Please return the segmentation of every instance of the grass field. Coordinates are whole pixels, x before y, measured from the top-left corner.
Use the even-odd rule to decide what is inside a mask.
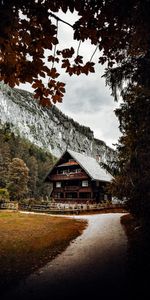
[[[66,248],[73,239],[80,235],[86,226],[86,221],[77,220],[65,217],[66,218],[44,215],[40,215],[26,214],[15,212],[0,211],[0,274],[1,290],[16,282],[20,279],[26,276],[45,264]]]

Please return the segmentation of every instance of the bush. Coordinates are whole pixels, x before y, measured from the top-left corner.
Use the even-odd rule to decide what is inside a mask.
[[[7,189],[5,188],[0,188],[0,202],[9,202],[10,201],[9,197],[9,193]]]

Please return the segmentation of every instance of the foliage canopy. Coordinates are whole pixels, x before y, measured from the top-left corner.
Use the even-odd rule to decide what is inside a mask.
[[[89,72],[94,72],[94,64],[92,60],[84,63],[83,58],[79,53],[80,44],[88,39],[96,46],[95,51],[99,48],[99,63],[103,64],[107,63],[108,69],[112,68],[115,63],[120,67],[122,71],[117,78],[111,74],[112,86],[114,90],[116,81],[120,84],[120,80],[123,76],[129,79],[134,77],[135,70],[141,63],[144,70],[144,61],[141,62],[141,57],[146,54],[149,46],[150,19],[149,21],[150,9],[149,0],[125,0],[127,1],[119,0],[108,1],[100,0],[57,0],[53,1],[49,0],[0,0],[0,17],[1,21],[0,34],[1,71],[0,80],[1,80],[13,87],[21,83],[30,82],[35,90],[35,98],[39,98],[42,105],[48,105],[52,102],[61,102],[65,91],[65,84],[57,80],[59,74],[57,70],[58,65],[66,71],[70,76],[74,74],[79,75],[82,73],[89,74]],[[62,21],[72,28],[73,32],[73,38],[79,42],[79,46],[76,52],[73,47],[59,50],[58,30],[62,30],[59,25]],[[60,19],[58,15],[59,10],[65,12],[69,11],[73,12],[77,11],[79,19],[73,24],[69,24],[64,20]],[[48,85],[43,83],[42,79],[48,77]],[[49,55],[45,58],[45,50],[49,50]]]

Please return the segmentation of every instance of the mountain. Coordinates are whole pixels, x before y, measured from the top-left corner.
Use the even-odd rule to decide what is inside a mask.
[[[113,160],[115,156],[115,151],[107,146],[105,142],[94,138],[93,131],[88,127],[82,126],[64,114],[54,105],[50,108],[44,108],[38,105],[31,93],[23,90],[11,88],[3,83],[0,83],[0,121],[1,127],[5,124],[9,124],[12,132],[17,135],[26,139],[57,157],[60,157],[67,147],[75,151],[94,157],[98,156],[102,162],[106,162],[108,160]]]

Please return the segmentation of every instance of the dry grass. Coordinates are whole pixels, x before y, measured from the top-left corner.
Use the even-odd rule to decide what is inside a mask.
[[[71,241],[81,234],[86,226],[86,221],[59,217],[54,217],[46,215],[38,215],[24,214],[16,212],[12,212],[0,211],[0,281],[3,288],[13,283],[42,266],[66,248]]]

